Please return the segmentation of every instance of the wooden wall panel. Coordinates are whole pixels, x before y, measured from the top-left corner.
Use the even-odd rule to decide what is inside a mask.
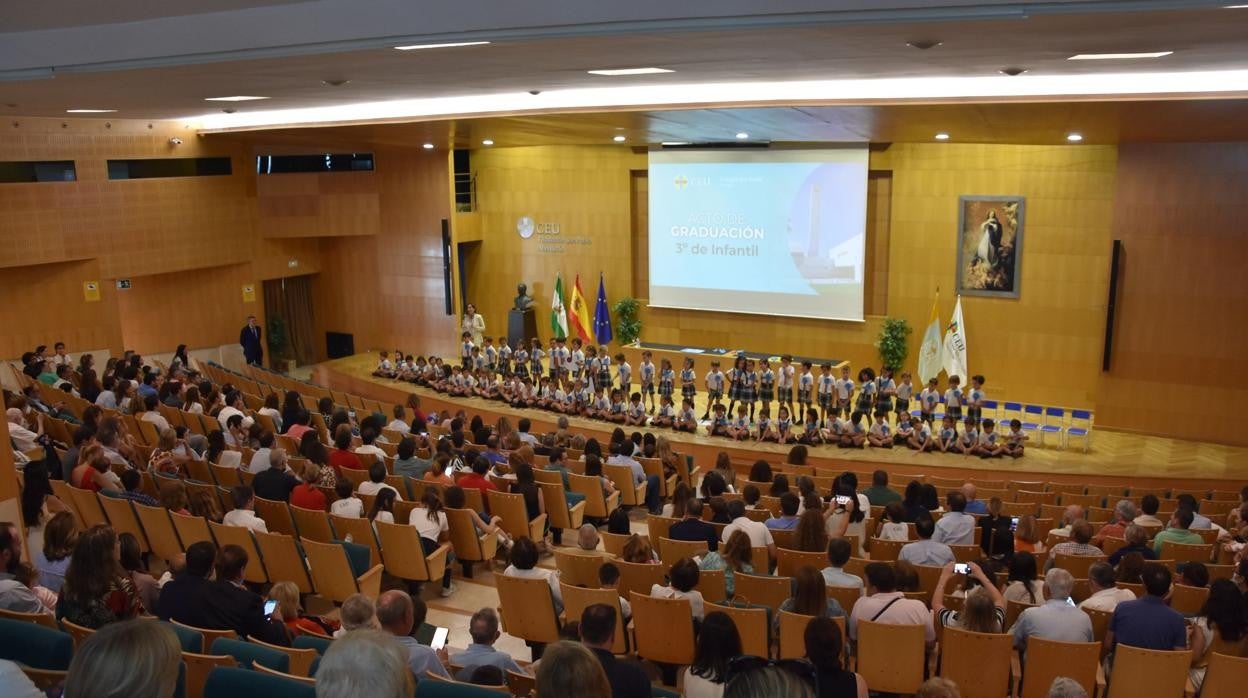
[[[248,315],[256,315],[259,323],[264,327],[264,309],[262,285],[251,277],[251,267],[248,263],[136,277],[132,277],[132,289],[115,291],[120,312],[121,330],[125,348],[147,354],[167,351],[179,344],[186,344],[191,348],[218,346],[237,342],[239,331]],[[255,284],[255,302],[244,303],[242,293],[243,284]]]
[[[316,173],[292,173],[277,175],[257,176],[258,229],[266,237],[310,237],[376,234],[379,224],[378,172]],[[386,167],[390,163],[378,163],[378,167]]]
[[[1248,196],[1248,143],[1121,145],[1112,237],[1123,240],[1124,249],[1111,370],[1101,376],[1097,419],[1100,424],[1184,438],[1248,445],[1248,434],[1242,427],[1241,407],[1248,396],[1248,361],[1243,354],[1248,342],[1248,277],[1242,269],[1248,245],[1248,221],[1241,209]]]
[[[100,278],[99,262],[92,260],[81,260],[2,269],[0,275],[3,279],[0,309],[0,357],[15,358],[41,344],[51,347],[58,341],[64,341],[70,353],[106,348],[119,355],[122,346],[117,297],[113,282]],[[85,301],[83,286],[84,281],[100,281],[101,300],[92,302]]]

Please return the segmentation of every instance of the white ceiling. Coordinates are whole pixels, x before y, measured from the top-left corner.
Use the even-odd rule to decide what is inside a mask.
[[[972,7],[933,0],[771,0],[762,11],[755,0],[635,0],[625,3],[468,1],[435,4],[395,0],[227,0],[219,2],[46,0],[42,3],[3,3],[0,16],[0,114],[57,116],[72,108],[118,109],[107,118],[184,118],[228,108],[246,111],[330,106],[362,102],[542,90],[640,85],[858,78],[988,76],[1007,66],[1026,67],[1031,77],[1104,73],[1248,69],[1248,10],[1222,10],[1217,2],[1013,2],[982,0]],[[404,52],[389,48],[400,42],[490,36],[496,41],[489,46]],[[1070,62],[1073,53],[1172,50],[1175,54],[1158,60]],[[586,75],[587,69],[657,64],[678,72],[657,76],[610,78]],[[205,97],[236,94],[268,95],[272,100],[224,105],[202,101]],[[923,52],[905,45],[913,39],[941,40],[941,46]],[[323,80],[350,80],[344,87],[329,87]]]

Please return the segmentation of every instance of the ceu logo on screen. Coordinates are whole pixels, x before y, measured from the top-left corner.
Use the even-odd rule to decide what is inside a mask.
[[[524,216],[517,220],[517,231],[521,238],[528,239],[534,234],[536,225],[532,217]]]
[[[683,175],[678,175],[674,180],[674,185],[678,190],[682,190],[688,186],[689,182],[688,178]]]

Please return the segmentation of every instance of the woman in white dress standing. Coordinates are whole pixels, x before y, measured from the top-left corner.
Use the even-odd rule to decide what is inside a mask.
[[[477,313],[475,305],[468,303],[463,317],[462,328],[461,332],[468,332],[474,345],[480,347],[483,340],[483,333],[485,329],[485,322],[483,316]]]

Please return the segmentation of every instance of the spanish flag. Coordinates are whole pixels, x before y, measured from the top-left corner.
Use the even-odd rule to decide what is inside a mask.
[[[592,320],[589,312],[580,286],[578,274],[575,278],[571,296],[571,304],[569,316],[571,328],[584,342],[595,342],[590,330],[592,326]]]

